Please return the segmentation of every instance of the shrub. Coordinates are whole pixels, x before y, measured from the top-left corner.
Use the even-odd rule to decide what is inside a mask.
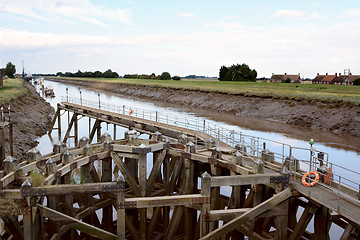
[[[353,85],[360,85],[360,78],[357,78],[357,79],[353,81]]]
[[[291,83],[291,82],[290,78],[288,78],[283,82],[286,83]]]
[[[179,76],[173,76],[172,79],[175,80],[181,80],[181,77]]]

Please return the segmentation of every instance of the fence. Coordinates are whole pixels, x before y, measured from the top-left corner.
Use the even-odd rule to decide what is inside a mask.
[[[304,172],[313,170],[317,171],[321,165],[326,166],[326,170],[320,173],[323,177],[327,174],[331,174],[330,184],[320,184],[338,192],[338,197],[344,194],[340,186],[342,185],[347,188],[356,189],[360,189],[360,183],[349,178],[360,179],[360,173],[351,170],[334,163],[329,162],[329,155],[312,148],[304,148],[294,147],[288,144],[264,138],[244,134],[240,131],[230,130],[217,125],[204,118],[163,113],[158,111],[151,111],[143,109],[130,107],[123,105],[108,104],[101,102],[99,96],[99,101],[93,101],[81,99],[76,99],[68,97],[62,97],[62,101],[66,101],[72,103],[131,116],[165,124],[171,125],[206,134],[212,137],[216,143],[223,142],[230,146],[235,147],[241,151],[245,155],[253,159],[269,153],[265,151],[266,147],[271,148],[273,152],[271,153],[275,161],[284,164],[284,161],[289,161],[295,181],[297,176],[301,176]],[[354,198],[354,196],[345,195],[348,197]],[[334,189],[335,185],[338,189]]]

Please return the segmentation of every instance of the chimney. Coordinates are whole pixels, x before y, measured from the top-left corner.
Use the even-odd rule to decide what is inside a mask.
[[[317,73],[317,76],[319,76],[319,73]]]
[[[287,74],[288,73],[283,74],[286,76]]]
[[[337,73],[335,73],[336,78],[337,77]]]
[[[350,73],[349,71],[349,75],[352,75],[351,71]]]
[[[274,74],[275,73],[272,73],[272,77]]]
[[[325,74],[328,75],[328,73]]]
[[[339,73],[339,76],[341,76],[341,73]]]
[[[300,73],[297,74],[300,76]]]

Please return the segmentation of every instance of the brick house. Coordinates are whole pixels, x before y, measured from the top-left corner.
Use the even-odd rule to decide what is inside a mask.
[[[327,73],[324,75],[319,75],[319,72],[316,77],[313,79],[312,83],[315,84],[325,84],[344,85],[352,85],[353,81],[359,78],[360,78],[360,75],[353,75],[350,73],[347,75],[342,75],[340,72],[339,74],[335,73],[335,75],[328,75]]]
[[[3,87],[3,72],[1,68],[0,71],[0,88]]]
[[[301,83],[300,73],[296,75],[290,75],[286,73],[284,74],[275,74],[273,73],[271,78],[270,81],[270,82],[274,82],[279,83],[283,82],[288,79],[290,79],[290,82],[293,83]]]

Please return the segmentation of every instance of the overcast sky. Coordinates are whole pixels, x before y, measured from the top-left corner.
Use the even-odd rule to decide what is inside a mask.
[[[353,74],[360,74],[360,0],[320,0],[316,1],[304,0],[300,1],[278,0],[224,0],[220,1],[204,0],[159,1],[117,0],[110,1],[92,0],[0,0],[0,66],[4,67],[9,61],[16,65],[17,72],[21,72],[22,59],[25,63],[25,72],[44,73],[87,71],[104,71],[110,68],[122,75],[129,73],[154,73],[158,75],[167,70],[172,75],[185,76],[191,74],[211,76],[218,76],[220,66],[245,63],[258,72],[258,77],[270,77],[272,73],[301,74],[302,77],[313,77],[318,73],[327,73],[343,72],[349,68]]]

